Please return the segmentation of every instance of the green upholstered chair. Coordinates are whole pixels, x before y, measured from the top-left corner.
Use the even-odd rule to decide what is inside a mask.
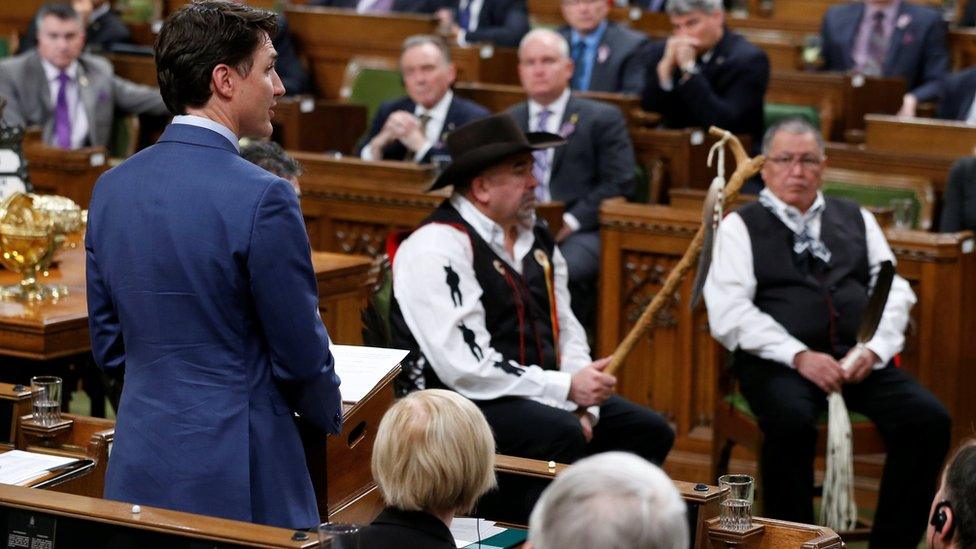
[[[806,105],[799,105],[767,102],[764,106],[764,128],[768,128],[777,122],[786,118],[797,117],[804,119],[815,127],[819,129],[821,126],[820,114],[817,109],[812,106]]]
[[[367,120],[372,121],[380,104],[385,101],[404,95],[405,91],[400,74],[395,62],[385,59],[363,58],[354,58],[348,63],[339,95],[348,102],[366,105],[367,109]]]
[[[828,168],[823,173],[823,193],[828,196],[842,197],[854,200],[869,210],[882,211],[890,209],[893,200],[908,199],[912,201],[913,229],[927,230],[931,228],[934,205],[934,190],[931,181],[920,177],[883,174]]]

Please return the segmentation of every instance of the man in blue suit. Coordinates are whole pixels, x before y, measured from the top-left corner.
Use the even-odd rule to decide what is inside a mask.
[[[105,498],[284,527],[305,528],[320,522],[295,417],[295,411],[324,434],[338,432],[341,424],[339,384],[326,332],[317,311],[317,286],[297,197],[288,182],[248,162],[238,154],[238,136],[270,137],[272,109],[284,90],[274,68],[275,14],[223,0],[188,4],[165,22],[155,50],[160,91],[170,111],[177,115],[157,142],[99,178],[92,196],[86,240],[89,324],[94,358],[103,369],[125,368],[125,385],[118,414],[115,444],[106,477]]]
[[[530,28],[529,19],[525,0],[449,0],[444,7],[437,11],[436,15],[440,23],[458,44],[465,45],[476,43],[490,43],[498,46],[515,47]]]
[[[450,88],[456,77],[456,69],[450,58],[450,50],[441,38],[431,35],[415,35],[405,40],[400,59],[400,68],[407,96],[380,104],[359,155],[365,160],[403,160],[421,163],[450,163],[450,157],[445,144],[446,138],[455,128],[489,115],[489,111],[481,105],[454,95]]]
[[[940,13],[933,9],[898,0],[868,0],[850,4],[833,6],[824,14],[821,30],[823,70],[843,72],[854,71],[867,75],[905,78],[908,90],[899,113],[904,116],[914,116],[918,101],[933,101],[939,96],[941,83],[949,68],[945,26]]]
[[[571,85],[573,90],[637,94],[641,94],[645,84],[648,49],[650,44],[647,35],[608,20],[609,6],[605,0],[563,0],[561,6],[562,14],[567,23],[557,30],[569,43],[574,69]]]

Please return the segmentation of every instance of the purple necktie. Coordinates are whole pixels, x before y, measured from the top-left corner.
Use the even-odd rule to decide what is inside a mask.
[[[548,201],[548,185],[544,179],[549,169],[549,149],[533,151],[534,158],[533,175],[539,183],[535,190],[537,201],[542,202]],[[537,122],[535,127],[537,132],[545,132],[548,119],[552,112],[544,107],[538,114]]]
[[[67,89],[70,79],[65,72],[61,72],[58,76],[59,86],[56,103],[54,131],[55,132],[56,144],[59,148],[66,149],[71,149],[71,124],[67,99]]]
[[[863,74],[871,76],[880,76],[883,71],[884,60],[888,45],[885,36],[884,20],[885,16],[884,12],[878,11],[873,14],[873,22],[867,46],[867,61],[862,69]]]

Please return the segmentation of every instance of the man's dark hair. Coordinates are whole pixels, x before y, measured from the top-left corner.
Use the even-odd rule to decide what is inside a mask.
[[[64,21],[74,20],[79,22],[83,27],[83,23],[80,16],[70,3],[62,2],[49,2],[42,5],[35,14],[35,26],[39,29],[42,20],[48,16],[53,16]]]
[[[167,108],[174,114],[185,114],[187,107],[202,107],[211,97],[211,78],[213,70],[218,64],[225,64],[235,69],[241,76],[246,77],[252,68],[254,53],[265,39],[272,39],[277,31],[277,16],[272,12],[225,0],[207,0],[190,4],[171,15],[164,24],[155,45],[155,60],[160,91]]]
[[[944,499],[950,503],[955,519],[955,524],[952,540],[956,546],[967,548],[976,547],[976,440],[970,439],[961,446],[954,455],[946,469],[943,490]]]
[[[252,140],[242,147],[241,152],[242,157],[256,165],[280,177],[287,179],[301,176],[302,169],[299,163],[286,153],[277,142]]]

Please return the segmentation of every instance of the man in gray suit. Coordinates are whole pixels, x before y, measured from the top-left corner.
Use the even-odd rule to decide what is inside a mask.
[[[646,62],[645,58],[649,47],[648,36],[607,20],[610,5],[604,0],[562,0],[561,7],[563,16],[568,24],[558,30],[570,45],[570,55],[575,67],[571,83],[572,90],[641,94],[645,84]]]
[[[157,89],[135,84],[115,76],[111,64],[102,58],[81,53],[85,42],[84,26],[80,17],[69,4],[47,4],[37,14],[38,49],[0,61],[0,96],[8,102],[3,112],[3,120],[12,125],[42,126],[44,142],[67,150],[87,146],[104,146],[108,144],[115,110],[136,114],[147,113],[161,115],[168,113]]]
[[[598,212],[602,200],[629,194],[632,190],[636,168],[633,148],[622,113],[616,106],[572,96],[569,83],[573,73],[573,63],[569,57],[567,42],[557,32],[537,28],[526,35],[519,47],[519,72],[522,85],[529,99],[508,109],[523,131],[541,131],[559,134],[568,141],[565,146],[535,153],[534,173],[539,183],[536,192],[538,202],[561,201],[566,206],[562,228],[554,235],[568,264],[573,310],[583,323],[591,326],[595,309],[595,283],[599,269],[599,251]]]

